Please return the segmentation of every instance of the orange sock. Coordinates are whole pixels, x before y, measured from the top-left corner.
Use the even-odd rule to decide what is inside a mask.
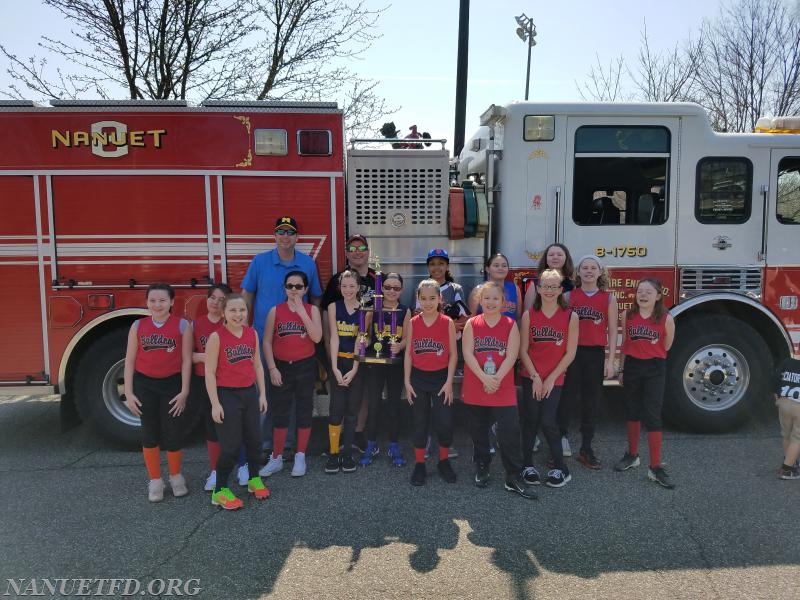
[[[440,446],[439,451],[439,460],[445,460],[449,459],[449,447],[444,447]]]
[[[335,425],[329,424],[328,427],[329,438],[330,448],[330,454],[334,455],[338,455],[339,451],[340,439],[343,427],[342,425]]]
[[[182,450],[176,451],[166,451],[168,465],[169,475],[172,476],[177,475],[181,473],[182,459]]]
[[[161,479],[160,454],[160,448],[157,446],[152,448],[143,447],[142,449],[146,468],[150,479]]]

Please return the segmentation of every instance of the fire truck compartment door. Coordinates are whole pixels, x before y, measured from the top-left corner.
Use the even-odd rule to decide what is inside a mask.
[[[43,333],[46,325],[41,284],[48,281],[49,267],[37,239],[37,200],[40,208],[39,231],[46,232],[46,212],[41,210],[44,202],[35,197],[34,177],[12,176],[2,176],[0,182],[0,277],[7,285],[7,307],[0,314],[0,328],[4,340],[0,347],[0,383],[12,383],[21,384],[27,381],[43,381],[47,369]]]
[[[598,256],[610,267],[634,267],[673,266],[675,258],[675,203],[679,138],[681,131],[680,119],[676,117],[634,117],[621,115],[598,117],[569,117],[566,130],[566,169],[564,191],[559,210],[558,240],[568,246],[573,257],[591,254]]]

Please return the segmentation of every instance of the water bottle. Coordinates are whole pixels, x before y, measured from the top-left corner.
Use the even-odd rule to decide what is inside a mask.
[[[489,375],[495,375],[497,368],[495,362],[494,362],[491,354],[489,354],[483,366],[484,372]]]

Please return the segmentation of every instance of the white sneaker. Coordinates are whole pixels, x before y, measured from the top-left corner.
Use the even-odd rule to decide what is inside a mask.
[[[283,456],[278,456],[277,458],[271,457],[266,465],[259,470],[259,475],[263,477],[266,476],[270,476],[275,473],[280,472],[283,468]]]
[[[204,488],[205,491],[214,491],[216,484],[216,470],[212,470],[205,483]]]
[[[572,457],[572,452],[568,438],[564,435],[561,440],[562,448],[562,453],[564,457]]]
[[[237,473],[237,478],[239,486],[247,486],[249,479],[249,472],[248,465],[244,464],[239,467]]]
[[[164,489],[165,485],[163,479],[159,478],[150,480],[148,486],[148,497],[150,502],[159,502],[163,500],[164,494]]]
[[[174,497],[182,497],[188,495],[188,489],[184,475],[180,474],[174,475],[170,475],[169,479],[172,492]]]
[[[295,454],[293,467],[291,472],[291,476],[296,477],[300,477],[306,475],[306,460],[305,453],[302,452],[298,452]]]

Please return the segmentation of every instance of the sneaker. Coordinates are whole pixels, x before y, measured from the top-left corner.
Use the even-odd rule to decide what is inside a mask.
[[[238,467],[237,474],[237,478],[239,486],[246,486],[250,478],[249,473],[248,465],[245,464]]]
[[[488,465],[477,463],[476,470],[474,480],[476,486],[482,488],[487,487],[490,478]]]
[[[563,471],[559,469],[553,469],[548,472],[548,476],[545,484],[549,487],[559,488],[562,487],[571,480],[571,476],[568,471]]]
[[[426,468],[424,463],[415,463],[410,482],[414,486],[421,486],[425,484],[427,473]]]
[[[530,485],[537,485],[541,484],[541,478],[538,472],[535,467],[531,466],[524,468],[522,472],[522,477],[525,482]]]
[[[291,477],[300,477],[306,475],[306,460],[305,453],[301,452],[298,452],[295,454],[293,467],[291,473]]]
[[[332,454],[329,455],[324,468],[324,472],[328,474],[335,474],[339,473],[340,469],[340,465],[339,454]]]
[[[174,497],[182,497],[187,495],[189,491],[186,482],[185,477],[180,473],[169,477],[170,486]]]
[[[578,457],[578,461],[582,464],[587,468],[594,470],[598,470],[602,468],[601,462],[598,460],[591,449],[587,450],[580,450]]]
[[[663,466],[659,466],[657,467],[651,467],[648,471],[648,479],[657,483],[663,487],[668,489],[672,489],[676,486],[671,481]]]
[[[800,469],[796,464],[788,468],[782,465],[778,472],[778,478],[785,480],[792,480],[800,478]]]
[[[379,451],[379,449],[376,442],[372,441],[368,441],[364,452],[360,458],[358,462],[363,466],[367,466],[373,463],[373,458]]]
[[[537,499],[538,495],[533,486],[525,482],[521,475],[514,476],[508,476],[505,481],[504,488],[509,491],[517,493],[527,499]]]
[[[636,467],[640,466],[640,460],[638,455],[631,455],[630,453],[626,452],[620,460],[613,468],[617,471],[624,471]]]
[[[450,483],[456,483],[457,477],[453,469],[449,459],[445,459],[439,461],[437,466],[438,474],[445,482]]]
[[[243,507],[243,502],[233,494],[229,488],[225,487],[216,492],[212,493],[211,498],[211,505],[218,506],[226,510],[236,510]]]
[[[532,448],[533,453],[538,453],[540,449],[542,444],[541,439],[537,436],[536,436],[534,441],[533,450]]]
[[[458,458],[459,454],[457,450],[454,446],[451,446],[448,451],[448,459]]]
[[[204,491],[213,491],[216,485],[216,470],[212,470],[205,483],[204,487]]]
[[[279,472],[283,469],[284,461],[282,456],[278,456],[277,458],[271,457],[266,465],[260,469],[258,474],[263,477],[267,477]]]
[[[400,447],[398,442],[391,442],[388,449],[387,453],[391,460],[394,466],[401,467],[405,465],[406,461],[403,455]]]
[[[164,494],[164,489],[165,485],[163,479],[159,478],[150,480],[148,486],[148,497],[150,502],[159,502],[163,500]]]
[[[340,463],[341,465],[341,469],[343,473],[351,473],[356,471],[357,467],[356,463],[350,454],[347,453],[342,456]]]
[[[572,452],[568,437],[562,436],[561,440],[562,450],[562,455],[565,457],[572,457]]]
[[[264,484],[260,476],[251,478],[248,482],[248,492],[254,495],[257,500],[264,500],[269,498],[270,494],[269,490]]]

